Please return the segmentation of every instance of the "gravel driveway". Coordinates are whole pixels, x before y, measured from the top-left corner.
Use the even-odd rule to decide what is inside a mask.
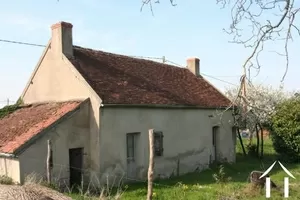
[[[0,185],[0,200],[72,200],[72,198],[66,196],[56,191],[49,188],[34,184],[28,184],[26,185],[21,186],[13,185]]]

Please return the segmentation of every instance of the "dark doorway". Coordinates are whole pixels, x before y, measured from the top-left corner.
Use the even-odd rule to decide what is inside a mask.
[[[69,156],[70,174],[70,185],[71,187],[75,185],[80,185],[82,180],[82,174],[83,156],[83,148],[76,148],[72,149],[69,149]]]
[[[212,137],[213,153],[213,161],[218,161],[218,140],[219,134],[218,136],[219,131],[219,127],[218,126],[214,126],[212,130]]]

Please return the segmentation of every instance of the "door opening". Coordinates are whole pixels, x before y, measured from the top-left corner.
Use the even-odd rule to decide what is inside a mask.
[[[218,159],[218,150],[217,145],[218,147],[217,140],[219,129],[219,127],[218,126],[214,126],[212,129],[212,142],[213,150],[212,157],[213,157],[212,161],[217,161]]]
[[[76,148],[72,149],[69,149],[69,158],[70,176],[70,185],[71,187],[75,185],[80,185],[82,181],[82,177],[83,173],[82,174],[83,160],[83,148]]]
[[[140,135],[140,133],[138,132],[136,133],[127,133],[126,137],[127,155],[127,176],[129,179],[136,178],[137,172],[136,173],[137,165],[137,160],[138,154],[137,156],[138,143],[138,139]]]

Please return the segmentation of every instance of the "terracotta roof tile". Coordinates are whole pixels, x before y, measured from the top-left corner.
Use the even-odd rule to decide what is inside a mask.
[[[81,102],[73,101],[71,102],[51,103],[30,105],[22,107],[5,117],[0,120],[0,152],[5,153],[13,153],[26,142],[59,119],[60,118],[69,112],[75,109]]]
[[[140,59],[89,49],[74,46],[74,58],[70,60],[103,101],[104,104],[144,104],[177,105],[191,105],[207,107],[220,107],[227,106],[231,103],[227,98],[201,77],[197,77],[187,69],[148,60]]]

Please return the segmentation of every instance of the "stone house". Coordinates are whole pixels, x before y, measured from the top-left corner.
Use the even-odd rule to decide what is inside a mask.
[[[155,138],[155,176],[167,177],[173,174],[182,174],[207,167],[209,163],[218,160],[225,159],[230,162],[235,162],[235,145],[236,137],[233,131],[233,118],[231,109],[225,110],[231,103],[224,95],[200,75],[199,59],[193,58],[187,60],[187,69],[147,60],[74,46],[73,41],[72,24],[65,22],[60,22],[51,26],[52,36],[38,62],[21,96],[22,104],[18,109],[0,120],[0,175],[6,175],[12,177],[16,182],[23,183],[26,177],[33,173],[46,176],[47,141],[50,140],[52,148],[51,169],[53,179],[68,184],[92,181],[93,183],[106,182],[108,177],[122,177],[126,180],[139,179],[146,179],[149,159],[148,130],[154,128]],[[215,115],[216,111],[222,111],[222,115]]]

